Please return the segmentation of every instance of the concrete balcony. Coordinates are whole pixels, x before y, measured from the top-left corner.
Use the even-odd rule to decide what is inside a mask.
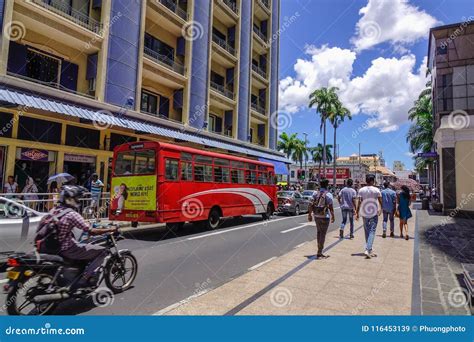
[[[251,109],[257,113],[261,115],[262,115],[266,116],[266,109],[262,106],[256,103],[251,102]]]
[[[143,77],[162,84],[173,89],[178,89],[183,87],[186,83],[185,68],[182,64],[149,48],[144,47],[143,70]]]
[[[160,25],[163,29],[172,33],[177,36],[181,36],[183,27],[189,19],[188,13],[178,6],[174,1],[170,0],[148,0],[147,2],[146,17],[151,21]]]
[[[235,25],[238,21],[239,17],[239,13],[237,5],[233,1],[229,0],[217,0],[213,3],[215,4],[214,11],[214,16],[216,17],[225,24],[229,26]]]
[[[226,41],[214,34],[212,38],[213,42],[212,46],[213,50],[212,58],[218,63],[226,68],[236,67],[237,60],[236,53],[235,49],[231,46]]]
[[[224,86],[211,81],[210,84],[210,97],[211,105],[224,110],[233,110],[236,104],[235,97],[234,93],[224,87]]]
[[[257,66],[252,64],[252,70],[253,84],[256,88],[261,89],[267,88],[269,83],[267,76],[267,74],[264,70]]]
[[[188,13],[184,10],[178,6],[176,2],[171,0],[158,0],[158,2],[169,10],[174,13],[181,18],[186,21],[188,20]]]
[[[265,54],[267,51],[269,46],[268,37],[258,28],[254,26],[253,29],[254,43],[255,41],[254,47],[258,54]]]

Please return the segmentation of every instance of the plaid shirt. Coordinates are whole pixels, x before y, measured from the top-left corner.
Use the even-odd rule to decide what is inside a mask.
[[[74,236],[72,230],[74,228],[82,229],[85,233],[89,230],[90,226],[83,218],[80,214],[74,211],[71,211],[59,219],[58,226],[58,239],[61,245],[60,252],[64,251],[70,248],[75,244],[74,240]],[[63,210],[67,208],[64,207],[59,207],[53,210],[52,214],[56,215]]]

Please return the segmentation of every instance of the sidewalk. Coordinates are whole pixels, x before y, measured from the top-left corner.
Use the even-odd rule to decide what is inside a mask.
[[[414,227],[415,219],[411,219],[409,227],[410,241],[398,238],[382,238],[382,223],[380,219],[374,246],[374,250],[379,256],[368,260],[363,256],[365,239],[363,229],[357,229],[354,240],[338,240],[338,229],[328,233],[326,241],[328,260],[316,260],[305,256],[316,254],[316,241],[308,242],[292,251],[257,268],[215,289],[167,308],[158,313],[166,315],[334,315],[411,315],[414,244]],[[361,220],[355,223],[357,228],[362,224]],[[399,237],[398,226],[394,231]]]
[[[463,282],[461,263],[474,263],[474,221],[469,219],[451,218],[427,211],[418,211],[418,226],[420,261],[421,305],[421,315],[465,315],[469,314],[465,298],[466,289]]]

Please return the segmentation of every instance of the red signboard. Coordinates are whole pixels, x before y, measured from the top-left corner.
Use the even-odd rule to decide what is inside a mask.
[[[350,178],[350,169],[348,168],[336,168],[336,179],[346,179]],[[333,169],[332,167],[330,168],[326,168],[326,178],[332,179],[333,177]],[[318,169],[315,169],[313,170],[314,174],[317,174]],[[323,172],[321,168],[321,177],[323,177]]]
[[[21,148],[21,160],[43,161],[48,161],[48,151],[44,150],[34,149]]]

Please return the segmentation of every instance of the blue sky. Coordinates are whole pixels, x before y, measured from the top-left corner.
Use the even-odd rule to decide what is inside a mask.
[[[307,132],[310,146],[323,141],[319,131],[320,122],[314,110],[307,110],[307,93],[315,87],[333,85],[340,87],[340,97],[353,114],[353,119],[344,123],[338,130],[340,156],[356,153],[360,142],[362,154],[383,151],[388,166],[392,168],[393,160],[402,160],[409,169],[414,165],[405,138],[409,125],[406,112],[426,83],[425,58],[427,54],[428,34],[429,27],[462,22],[474,14],[474,2],[469,0],[281,0],[280,73],[280,102],[281,129],[289,133],[298,133],[303,140],[303,132]],[[332,144],[333,130],[328,128],[328,141]]]

